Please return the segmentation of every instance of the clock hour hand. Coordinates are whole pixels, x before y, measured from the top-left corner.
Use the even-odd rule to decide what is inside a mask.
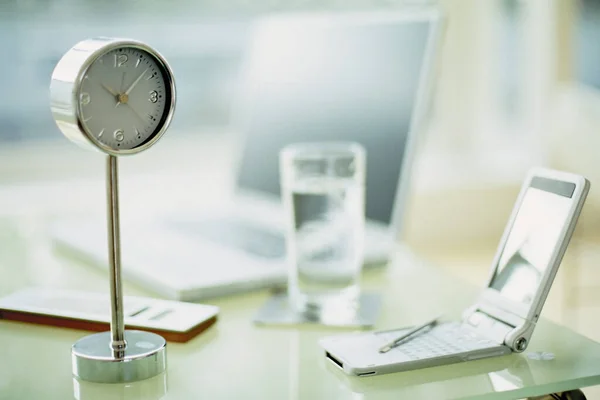
[[[121,103],[121,95],[115,91],[110,87],[102,83],[101,82],[101,86],[115,98],[117,102],[115,106],[116,109]]]
[[[138,83],[146,73],[148,69],[147,69],[138,76],[138,77],[129,87],[125,92],[124,94],[129,95],[130,93],[133,89]]]
[[[116,98],[118,95],[118,93],[113,89],[106,85],[102,83],[101,86],[108,92]]]

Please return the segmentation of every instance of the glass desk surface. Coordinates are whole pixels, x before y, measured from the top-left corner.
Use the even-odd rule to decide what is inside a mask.
[[[526,353],[400,373],[363,378],[348,377],[326,361],[317,343],[321,336],[349,331],[315,326],[283,327],[259,327],[250,323],[254,314],[269,296],[268,291],[258,291],[209,301],[222,309],[217,324],[200,336],[185,344],[168,343],[168,374],[137,383],[118,385],[95,384],[75,381],[71,374],[70,346],[87,332],[4,321],[0,321],[0,399],[172,399],[219,398],[278,399],[456,399],[461,398],[512,399],[563,391],[600,384],[600,345],[568,329],[545,320],[540,321]],[[363,283],[366,290],[381,290],[384,306],[376,329],[391,329],[412,325],[445,310],[448,318],[458,318],[461,311],[477,296],[477,288],[464,284],[417,259],[400,246],[395,261],[389,266],[365,271]],[[43,236],[43,227],[30,220],[18,228],[15,220],[0,218],[0,296],[30,285],[108,292],[107,273],[78,263],[57,253]],[[555,360],[531,360],[525,354],[540,351],[555,353]],[[124,287],[126,295],[152,295],[127,282]]]

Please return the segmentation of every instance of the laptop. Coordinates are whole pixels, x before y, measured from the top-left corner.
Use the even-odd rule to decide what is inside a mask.
[[[232,199],[223,199],[226,206],[204,210],[183,210],[177,214],[157,215],[148,223],[122,227],[124,277],[169,298],[191,301],[253,289],[283,285],[287,279],[285,263],[284,215],[280,199],[278,153],[286,144],[307,141],[353,141],[361,143],[367,151],[365,265],[383,265],[391,255],[394,239],[401,223],[416,138],[425,114],[439,35],[439,17],[436,12],[417,12],[353,13],[280,15],[267,17],[256,24],[242,67],[240,89],[233,110],[234,131],[241,133],[235,193]],[[106,241],[103,223],[86,224],[82,221],[59,221],[52,229],[52,239],[70,254],[75,254],[95,265],[106,266]]]
[[[427,323],[412,329],[403,329],[354,335],[342,335],[323,338],[320,342],[327,360],[350,375],[367,376],[417,369],[523,352],[528,346],[550,289],[579,217],[589,189],[589,182],[582,176],[546,169],[532,169],[524,182],[492,264],[491,272],[488,282],[477,301],[463,312],[463,317],[461,321]]]

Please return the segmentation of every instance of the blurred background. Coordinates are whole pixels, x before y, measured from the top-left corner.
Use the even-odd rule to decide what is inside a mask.
[[[256,19],[273,12],[379,10],[437,5],[445,10],[448,20],[435,81],[434,97],[429,107],[425,132],[421,132],[403,238],[420,254],[442,267],[478,285],[483,281],[527,168],[539,164],[583,174],[593,183],[578,229],[543,314],[600,341],[600,321],[597,317],[600,306],[600,274],[594,265],[600,254],[596,246],[600,214],[600,160],[597,156],[600,140],[597,130],[600,122],[600,0],[563,1],[559,0],[368,0],[213,1],[203,0],[142,1],[40,0],[3,0],[0,6],[0,54],[4,55],[0,80],[0,185],[30,185],[67,178],[102,179],[102,157],[93,156],[67,142],[56,128],[49,111],[48,86],[52,70],[63,53],[80,40],[94,36],[134,37],[152,44],[169,60],[178,82],[178,109],[171,129],[160,148],[139,156],[136,163],[125,162],[123,174],[197,168],[204,151],[178,148],[178,144],[202,140],[208,150],[225,138],[226,147],[237,145],[230,123],[239,74],[251,28]],[[20,194],[0,200],[6,210],[32,211],[35,206]],[[65,204],[49,195],[43,203],[58,207]]]

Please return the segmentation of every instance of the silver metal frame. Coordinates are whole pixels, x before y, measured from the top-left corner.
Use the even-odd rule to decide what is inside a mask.
[[[173,75],[168,63],[157,51],[138,41],[126,39],[97,38],[82,41],[77,44],[62,57],[53,72],[50,89],[51,95],[51,111],[59,128],[66,137],[82,147],[93,150],[98,150],[108,155],[106,169],[108,248],[110,286],[111,312],[110,331],[84,337],[73,345],[72,350],[73,374],[81,380],[107,383],[130,382],[150,378],[166,371],[166,342],[161,336],[146,332],[125,330],[121,270],[121,256],[118,187],[118,164],[117,156],[134,154],[146,150],[158,141],[166,131],[174,114],[176,93]],[[167,108],[160,124],[146,142],[132,149],[114,149],[102,143],[85,128],[78,99],[83,79],[89,68],[99,57],[115,49],[124,47],[141,49],[154,57],[161,66],[170,90]]]
[[[142,42],[130,39],[104,38],[94,38],[79,42],[63,56],[55,68],[52,76],[50,88],[52,114],[59,128],[70,140],[87,149],[98,150],[113,156],[130,155],[146,150],[157,142],[162,136],[170,124],[175,110],[176,92],[174,77],[170,66],[160,53]],[[151,135],[150,139],[141,145],[132,149],[114,149],[102,143],[84,127],[78,97],[82,81],[90,66],[101,56],[113,50],[122,47],[130,47],[142,50],[154,57],[163,70],[170,92],[164,123]]]
[[[124,338],[124,313],[121,272],[120,220],[119,215],[118,190],[118,167],[117,158],[113,156],[108,156],[106,165],[107,187],[107,213],[109,272],[110,288],[111,310],[111,321],[110,325],[111,337],[111,341],[110,345],[113,350],[120,351],[126,348],[127,344]]]

